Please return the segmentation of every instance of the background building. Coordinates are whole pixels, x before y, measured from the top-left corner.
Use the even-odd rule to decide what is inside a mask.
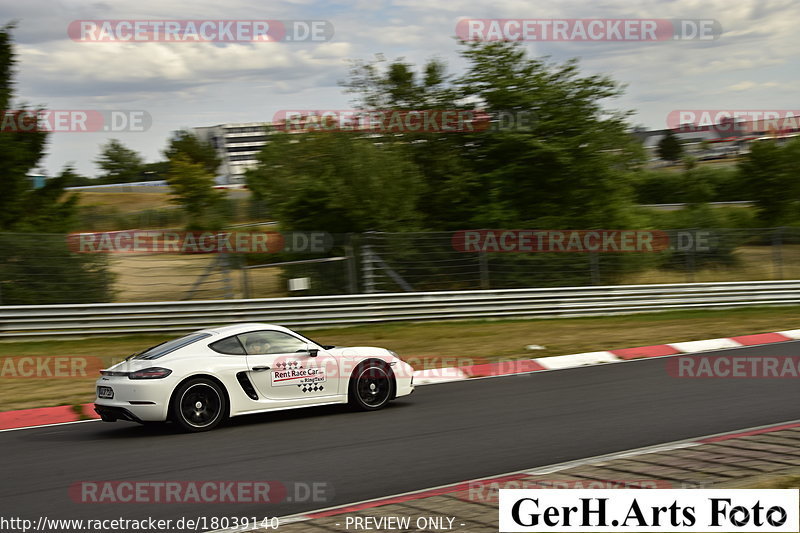
[[[214,126],[193,128],[192,131],[199,139],[208,143],[215,148],[222,163],[220,167],[218,181],[224,184],[244,183],[244,172],[248,169],[254,167],[257,162],[257,155],[267,142],[267,138],[272,131],[271,123],[265,122],[249,122],[247,123],[227,123]]]
[[[793,121],[785,120],[781,121],[773,120],[741,121],[724,120],[717,124],[704,126],[699,126],[692,124],[684,124],[671,129],[673,133],[683,145],[687,155],[691,155],[702,159],[715,159],[730,155],[749,153],[751,143],[769,139],[773,139],[780,142],[796,137],[800,131],[800,127]],[[651,131],[640,129],[634,131],[633,135],[642,143],[650,160],[658,160],[658,144],[670,129],[655,130]]]

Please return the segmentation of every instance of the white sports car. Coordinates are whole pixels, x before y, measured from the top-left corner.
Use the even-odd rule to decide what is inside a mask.
[[[375,410],[384,407],[390,400],[413,393],[413,369],[393,352],[382,348],[366,347],[349,348],[320,345],[284,327],[269,324],[252,323],[201,330],[144,350],[103,371],[96,384],[95,410],[104,421],[128,420],[141,423],[171,421],[188,431],[204,431],[212,429],[228,417],[275,410],[345,403],[361,410]]]

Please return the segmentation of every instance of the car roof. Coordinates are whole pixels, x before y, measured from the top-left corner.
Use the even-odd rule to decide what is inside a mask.
[[[272,330],[290,333],[292,331],[287,328],[278,325],[265,323],[243,323],[239,324],[232,324],[213,328],[209,328],[198,331],[195,333],[208,333],[212,335],[226,336],[261,330]]]

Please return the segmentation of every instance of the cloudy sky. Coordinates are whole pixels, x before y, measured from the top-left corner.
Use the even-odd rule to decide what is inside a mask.
[[[70,162],[82,173],[93,177],[98,171],[93,162],[102,143],[115,136],[150,161],[157,161],[172,130],[230,122],[269,121],[279,109],[343,109],[351,107],[350,96],[343,93],[338,81],[347,78],[349,59],[369,60],[377,53],[419,64],[434,56],[446,61],[454,74],[463,69],[454,35],[459,19],[555,19],[594,18],[715,19],[724,31],[718,40],[706,41],[616,42],[526,42],[526,46],[535,57],[547,55],[558,62],[577,57],[584,73],[604,73],[627,86],[624,97],[608,102],[608,107],[636,111],[631,123],[654,129],[665,127],[668,112],[679,109],[799,109],[800,41],[797,30],[800,2],[794,0],[585,0],[578,1],[536,0],[357,0],[352,2],[303,0],[141,0],[133,1],[25,0],[0,6],[0,22],[18,21],[14,34],[18,56],[17,95],[21,101],[55,110],[146,110],[152,117],[152,127],[144,133],[52,133],[44,168],[51,175]],[[219,19],[328,20],[336,31],[331,41],[320,43],[204,43],[184,42],[110,43],[74,42],[66,32],[72,20],[214,20]]]

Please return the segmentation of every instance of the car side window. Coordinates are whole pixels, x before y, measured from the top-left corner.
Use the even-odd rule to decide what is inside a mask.
[[[257,331],[239,335],[238,337],[245,349],[248,355],[292,353],[306,348],[306,342],[286,333],[275,331]]]
[[[238,338],[235,335],[210,344],[209,347],[215,351],[223,354],[236,355],[246,355],[245,350]]]

